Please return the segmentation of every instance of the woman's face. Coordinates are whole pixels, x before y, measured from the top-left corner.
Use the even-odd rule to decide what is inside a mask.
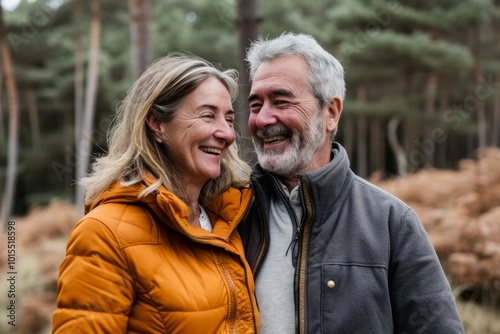
[[[235,136],[233,125],[235,117],[229,93],[225,86],[215,77],[208,77],[195,90],[185,97],[175,116],[170,122],[159,124],[161,131],[162,140],[168,151],[177,162],[181,168],[184,183],[201,187],[210,179],[219,176],[222,158],[229,146],[233,143]]]

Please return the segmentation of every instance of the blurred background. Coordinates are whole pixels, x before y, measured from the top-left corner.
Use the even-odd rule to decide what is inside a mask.
[[[64,255],[66,239],[72,227],[82,214],[82,193],[75,181],[87,173],[93,158],[106,152],[106,134],[117,106],[132,83],[152,61],[173,51],[190,52],[227,68],[237,68],[240,73],[240,98],[235,103],[242,154],[249,163],[255,163],[255,158],[246,125],[247,117],[248,78],[243,55],[250,42],[260,35],[274,37],[286,31],[311,34],[343,64],[346,73],[347,93],[337,139],[348,151],[352,169],[358,174],[399,197],[418,212],[452,285],[467,333],[500,333],[500,0],[312,0],[307,2],[296,0],[267,1],[251,0],[40,0],[1,0],[0,31],[0,193],[1,198],[0,267],[2,275],[0,287],[0,333],[50,333],[51,317],[55,307],[57,271]],[[8,221],[16,221],[16,327],[7,324],[7,230]]]

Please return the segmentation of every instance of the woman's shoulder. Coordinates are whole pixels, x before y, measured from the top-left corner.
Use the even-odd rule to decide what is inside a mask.
[[[158,243],[158,232],[154,219],[145,204],[117,203],[106,203],[96,207],[83,217],[75,227],[75,232],[88,229],[93,230],[96,234],[100,230],[104,232],[104,230],[112,235],[123,248],[135,244]]]

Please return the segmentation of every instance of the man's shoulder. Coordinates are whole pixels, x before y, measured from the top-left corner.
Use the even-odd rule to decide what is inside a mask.
[[[374,184],[369,181],[362,178],[356,175],[353,181],[353,191],[359,196],[361,196],[367,200],[378,202],[381,204],[396,206],[405,211],[410,209],[409,205],[394,195]]]
[[[355,175],[353,185],[358,187],[362,190],[368,192],[372,195],[377,196],[388,198],[398,201],[400,201],[396,196],[392,194],[373,183],[359,176]]]

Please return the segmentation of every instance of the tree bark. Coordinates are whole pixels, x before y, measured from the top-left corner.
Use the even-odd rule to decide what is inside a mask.
[[[6,154],[5,153],[5,149],[6,143],[4,125],[4,110],[3,85],[4,81],[2,68],[2,64],[0,61],[0,155]],[[0,188],[3,188],[3,183],[0,182]]]
[[[16,189],[18,148],[19,126],[19,104],[18,95],[12,60],[8,43],[7,44],[5,29],[3,19],[3,10],[0,5],[0,46],[2,58],[2,64],[5,74],[6,88],[9,101],[10,116],[9,121],[9,132],[8,147],[7,166],[5,186],[3,196],[0,218],[0,223],[5,227],[12,214],[14,203]]]
[[[239,93],[240,105],[240,116],[241,148],[243,157],[250,163],[254,163],[256,160],[250,133],[247,125],[249,116],[249,110],[247,100],[250,90],[249,76],[247,69],[247,64],[245,60],[246,52],[252,41],[256,39],[260,33],[260,25],[261,17],[258,0],[241,0],[237,2],[237,16],[236,20],[239,39],[239,84],[240,89]]]
[[[427,120],[427,124],[433,125],[434,123],[437,98],[438,76],[435,71],[431,71],[427,77],[426,91],[425,108],[425,115]],[[432,150],[425,153],[424,167],[428,168],[434,166],[435,162],[435,154],[436,146],[434,140],[432,137],[433,128],[426,127],[424,131],[424,137],[428,142],[433,144]],[[433,30],[430,33],[430,38],[433,43],[438,39],[438,35],[437,31]]]
[[[438,75],[434,72],[430,72],[427,78],[425,112],[428,123],[432,126],[435,116],[435,109],[437,93]],[[436,146],[434,144],[434,149],[428,152],[426,152],[425,157],[424,167],[430,168],[434,166],[434,158]],[[429,142],[434,143],[434,139],[432,137],[432,133],[433,129],[426,127],[424,136]]]
[[[32,140],[33,144],[33,148],[37,150],[41,148],[41,134],[40,125],[37,106],[35,94],[32,88],[28,87],[26,92],[28,105],[28,109],[31,128]]]
[[[150,14],[150,4],[149,0],[129,0],[129,8],[131,19],[130,27],[132,51],[132,70],[134,79],[138,79],[151,61],[151,47],[149,30]]]
[[[396,159],[398,167],[398,174],[404,178],[410,171],[416,171],[419,167],[410,162],[409,156],[413,150],[414,140],[417,136],[410,123],[412,122],[406,117],[398,117],[392,117],[388,125],[388,129],[394,129],[394,132],[389,134],[390,135],[395,136],[390,143],[392,149],[396,155]],[[404,72],[404,92],[406,96],[412,96],[415,85],[415,70],[411,68],[406,68]],[[409,105],[408,115],[416,112],[414,104]]]
[[[390,146],[394,153],[396,160],[398,176],[402,177],[406,177],[408,172],[408,163],[405,152],[402,145],[398,141],[397,129],[401,121],[399,116],[393,116],[389,122],[387,131],[388,135],[388,139]]]
[[[80,140],[78,144],[77,165],[77,180],[79,180],[87,175],[90,160],[92,135],[95,112],[95,106],[98,86],[99,72],[100,35],[101,33],[100,10],[99,0],[91,0],[90,4],[92,13],[90,35],[90,48],[89,63],[87,71],[87,80],[85,101],[83,119]],[[76,194],[77,211],[81,217],[84,211],[83,205],[84,197],[84,189],[78,184]]]
[[[370,148],[369,153],[370,161],[370,165],[368,171],[369,175],[375,172],[379,171],[383,172],[385,170],[384,157],[384,143],[381,123],[379,119],[371,120],[370,129],[370,140],[369,144]]]
[[[353,157],[354,147],[354,137],[355,133],[353,115],[351,112],[350,114],[343,116],[344,120],[344,125],[340,128],[339,129],[339,134],[342,130],[342,134],[343,144],[349,157]]]
[[[83,23],[83,0],[75,0],[75,9],[74,13],[75,19],[75,77],[74,88],[75,94],[74,109],[74,135],[75,145],[78,145],[81,127],[81,122],[83,111],[84,79],[83,35],[82,27]]]
[[[446,142],[442,144],[438,150],[439,154],[435,154],[436,162],[436,166],[442,168],[447,168],[447,162],[453,160],[450,155],[450,151],[449,148],[452,141],[453,141],[452,136],[449,132],[446,136],[447,138]],[[440,93],[439,106],[441,117],[449,110],[450,106],[450,100],[449,83],[443,80],[440,84]],[[446,131],[446,129],[443,130]]]
[[[485,148],[487,145],[487,130],[486,117],[485,102],[483,97],[477,97],[477,110],[478,132],[478,143],[479,149]],[[481,45],[481,30],[478,26],[475,30],[477,46],[476,45],[475,59],[475,63],[474,74],[476,86],[476,90],[482,86],[482,72],[483,72],[481,60],[481,50],[480,52]]]
[[[492,146],[496,147],[500,147],[500,83],[495,84],[495,94],[493,106],[493,117]]]
[[[367,177],[368,156],[367,141],[368,137],[367,135],[368,129],[367,122],[367,118],[361,111],[357,118],[357,174],[363,178]],[[366,103],[366,88],[363,84],[357,87],[357,99],[361,106]]]

